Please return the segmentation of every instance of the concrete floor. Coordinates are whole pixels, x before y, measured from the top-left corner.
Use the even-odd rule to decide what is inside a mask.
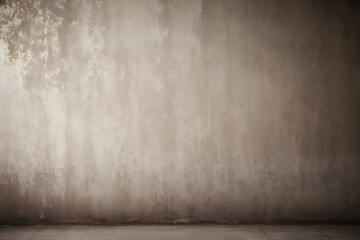
[[[130,240],[166,240],[184,240],[192,239],[207,240],[211,239],[216,240],[267,240],[271,239],[292,240],[341,240],[360,240],[360,226],[352,225],[341,226],[339,225],[307,225],[303,226],[297,225],[238,225],[234,226],[214,225],[158,226],[88,226],[66,225],[36,225],[34,226],[0,226],[0,240],[53,240],[57,239],[76,240],[118,240],[123,239]]]

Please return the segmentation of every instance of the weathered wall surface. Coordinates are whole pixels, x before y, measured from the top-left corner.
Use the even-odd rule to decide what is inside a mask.
[[[151,222],[189,221],[250,222],[308,220],[352,220],[360,218],[360,10],[356,1],[230,1],[189,0],[183,1],[133,0],[110,1],[62,0],[3,1],[0,9],[0,222],[102,222],[144,221]]]

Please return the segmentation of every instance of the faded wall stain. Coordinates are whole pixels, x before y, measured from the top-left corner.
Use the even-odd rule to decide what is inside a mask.
[[[0,222],[132,222],[177,222],[210,221],[227,223],[330,220],[345,221],[360,219],[360,150],[360,13],[357,1],[285,1],[187,0],[183,1],[133,0],[106,1],[74,0],[8,0],[0,3]]]

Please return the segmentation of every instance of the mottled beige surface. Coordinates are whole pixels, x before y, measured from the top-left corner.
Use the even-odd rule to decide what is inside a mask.
[[[352,220],[360,218],[360,9],[356,1],[290,1],[180,0],[176,1],[140,0],[93,1],[79,0],[12,0],[0,5],[0,222],[116,222],[131,221],[164,222],[212,221],[223,222],[247,222],[313,220]]]

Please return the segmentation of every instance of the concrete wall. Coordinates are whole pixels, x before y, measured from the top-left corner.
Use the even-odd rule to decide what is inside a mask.
[[[185,0],[171,1],[145,0],[88,1],[84,0],[15,0],[1,3],[0,11],[0,222],[122,222],[131,221],[164,222],[212,221],[223,222],[259,222],[309,220],[355,220],[360,218],[360,7],[355,1],[286,1]]]

